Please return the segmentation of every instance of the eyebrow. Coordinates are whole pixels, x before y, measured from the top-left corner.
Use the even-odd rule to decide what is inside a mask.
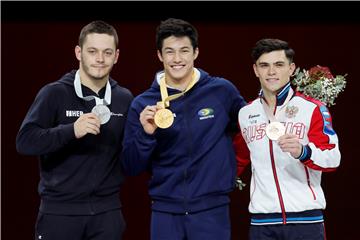
[[[169,47],[165,47],[164,50],[175,50],[175,48]],[[183,46],[185,47],[181,47],[180,50],[183,49],[189,49],[192,47],[188,46]]]
[[[108,50],[113,51],[115,51],[111,48],[108,48],[101,50],[95,47],[89,47],[85,49],[89,50],[93,50],[104,51],[110,51]]]
[[[269,65],[272,63],[266,62],[260,62],[257,64],[262,65]],[[277,61],[273,63],[272,64],[286,63],[284,62],[286,61]]]

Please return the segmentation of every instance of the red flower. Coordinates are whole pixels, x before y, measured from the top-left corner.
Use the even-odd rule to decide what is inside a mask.
[[[311,79],[318,80],[325,77],[325,78],[332,79],[334,78],[330,71],[331,70],[327,67],[323,67],[319,65],[315,66],[317,67],[312,67],[309,71],[309,75]]]

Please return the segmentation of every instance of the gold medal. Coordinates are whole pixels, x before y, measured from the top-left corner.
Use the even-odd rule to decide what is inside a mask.
[[[272,122],[268,124],[265,131],[266,131],[266,136],[267,134],[268,138],[275,141],[278,140],[279,137],[285,134],[285,127],[282,123],[278,122]]]
[[[168,128],[173,124],[174,120],[174,114],[168,109],[166,108],[170,106],[170,101],[174,100],[182,96],[193,87],[199,78],[200,75],[195,73],[195,71],[193,71],[192,78],[185,90],[179,93],[168,96],[167,88],[165,79],[165,75],[163,75],[160,79],[159,86],[160,84],[161,101],[157,103],[157,107],[160,108],[155,114],[154,119],[155,124],[160,128],[164,129]]]
[[[173,124],[174,120],[174,117],[172,112],[168,109],[159,109],[155,114],[154,120],[156,125],[160,128],[164,129],[169,127]]]

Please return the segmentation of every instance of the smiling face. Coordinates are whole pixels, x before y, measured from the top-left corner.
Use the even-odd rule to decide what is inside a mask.
[[[75,50],[76,56],[80,63],[80,73],[82,76],[82,81],[107,81],[111,70],[113,66],[117,61],[119,55],[119,51],[116,47],[114,37],[107,34],[92,33],[87,35],[82,47],[76,46]]]
[[[261,86],[265,96],[276,96],[279,91],[290,81],[290,77],[293,73],[295,69],[295,63],[290,63],[285,54],[285,50],[277,50],[262,54],[257,60],[255,64],[253,64],[253,68],[256,76],[259,78]]]
[[[194,51],[190,40],[188,36],[180,37],[171,36],[164,39],[161,51],[162,52],[158,51],[157,53],[160,60],[163,64],[167,83],[169,84],[174,83],[175,85],[185,83],[190,81],[192,77],[193,69],[194,65],[194,61],[197,57],[199,51],[197,47]]]

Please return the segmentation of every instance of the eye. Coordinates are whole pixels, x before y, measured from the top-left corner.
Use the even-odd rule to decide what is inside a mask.
[[[111,51],[107,51],[105,52],[106,56],[112,56],[113,54],[113,52]]]
[[[270,65],[266,64],[259,64],[259,67],[263,69],[268,67]]]

